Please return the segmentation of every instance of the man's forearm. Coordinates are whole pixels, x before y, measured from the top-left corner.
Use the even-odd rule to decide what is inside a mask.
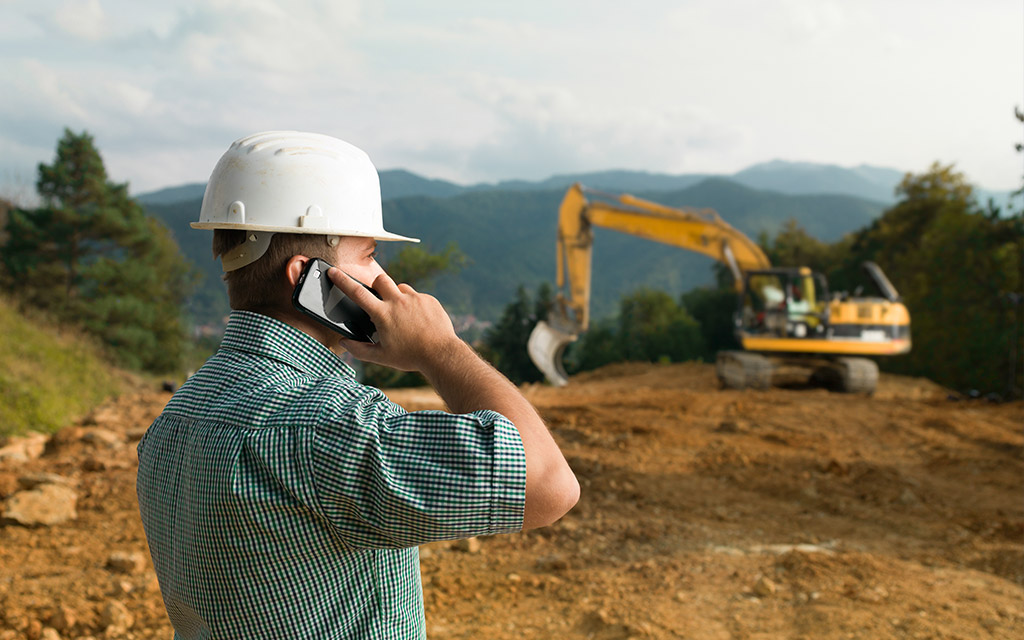
[[[463,413],[486,409],[496,411],[510,420],[518,430],[526,453],[527,475],[527,506],[524,518],[524,529],[547,525],[564,515],[578,500],[579,487],[575,477],[543,421],[533,406],[508,379],[485,361],[465,342],[457,340],[422,371],[452,412]]]

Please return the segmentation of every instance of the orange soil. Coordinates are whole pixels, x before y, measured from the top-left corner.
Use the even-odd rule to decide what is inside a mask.
[[[925,380],[883,375],[874,397],[842,395],[821,390],[720,391],[710,364],[619,365],[575,377],[566,388],[531,385],[523,390],[541,411],[582,482],[580,505],[555,526],[533,532],[423,547],[422,568],[429,638],[693,639],[1024,638],[1024,405],[949,400],[945,391]],[[51,638],[171,638],[150,563],[135,572],[117,573],[105,566],[112,552],[147,552],[135,500],[135,441],[170,396],[143,392],[98,409],[88,420],[57,433],[42,459],[0,467],[0,499],[16,490],[18,477],[41,470],[72,477],[79,492],[78,520],[49,528],[0,527],[0,640]],[[390,391],[389,395],[411,410],[442,406],[430,389]],[[128,443],[110,448],[82,436],[97,427],[123,434]],[[125,605],[133,621],[129,629],[105,628],[113,601]]]

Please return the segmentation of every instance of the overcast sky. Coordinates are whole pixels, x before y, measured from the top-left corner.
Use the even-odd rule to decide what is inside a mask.
[[[33,187],[38,162],[51,162],[64,127],[93,134],[112,180],[130,183],[132,194],[206,179],[219,157],[237,137],[267,129],[300,129],[336,135],[365,149],[380,169],[406,168],[422,175],[467,183],[616,168],[668,173],[730,173],[773,158],[853,166],[864,163],[920,173],[934,161],[953,163],[977,186],[1006,190],[1020,186],[1024,160],[1012,147],[1024,134],[1012,111],[1024,103],[1024,3],[1019,0],[523,0],[513,2],[470,0],[182,0],[0,0],[0,196]]]

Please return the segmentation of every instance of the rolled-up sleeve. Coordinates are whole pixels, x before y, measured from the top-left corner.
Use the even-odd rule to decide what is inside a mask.
[[[319,507],[347,544],[356,547],[384,548],[416,546],[433,541],[521,531],[525,501],[526,458],[519,432],[509,420],[494,411],[452,414],[440,411],[407,412],[377,391],[347,402],[320,420],[313,439],[312,471]]]

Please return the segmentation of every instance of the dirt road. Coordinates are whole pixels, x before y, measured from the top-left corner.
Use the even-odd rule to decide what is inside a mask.
[[[798,638],[1021,638],[1024,626],[1024,405],[948,400],[946,392],[927,381],[884,376],[873,399],[814,390],[719,391],[710,365],[669,365],[620,365],[577,377],[566,388],[528,387],[525,392],[540,408],[583,483],[583,496],[577,508],[555,526],[535,532],[423,547],[422,566],[429,638],[604,638],[737,639]],[[76,520],[48,527],[0,526],[0,638],[171,638],[137,514],[134,492],[135,442],[169,396],[146,392],[100,408],[85,423],[60,431],[39,460],[0,463],[0,499],[16,493],[19,479],[40,471],[67,477],[78,494]],[[440,407],[428,390],[398,390],[391,397],[411,409]]]

